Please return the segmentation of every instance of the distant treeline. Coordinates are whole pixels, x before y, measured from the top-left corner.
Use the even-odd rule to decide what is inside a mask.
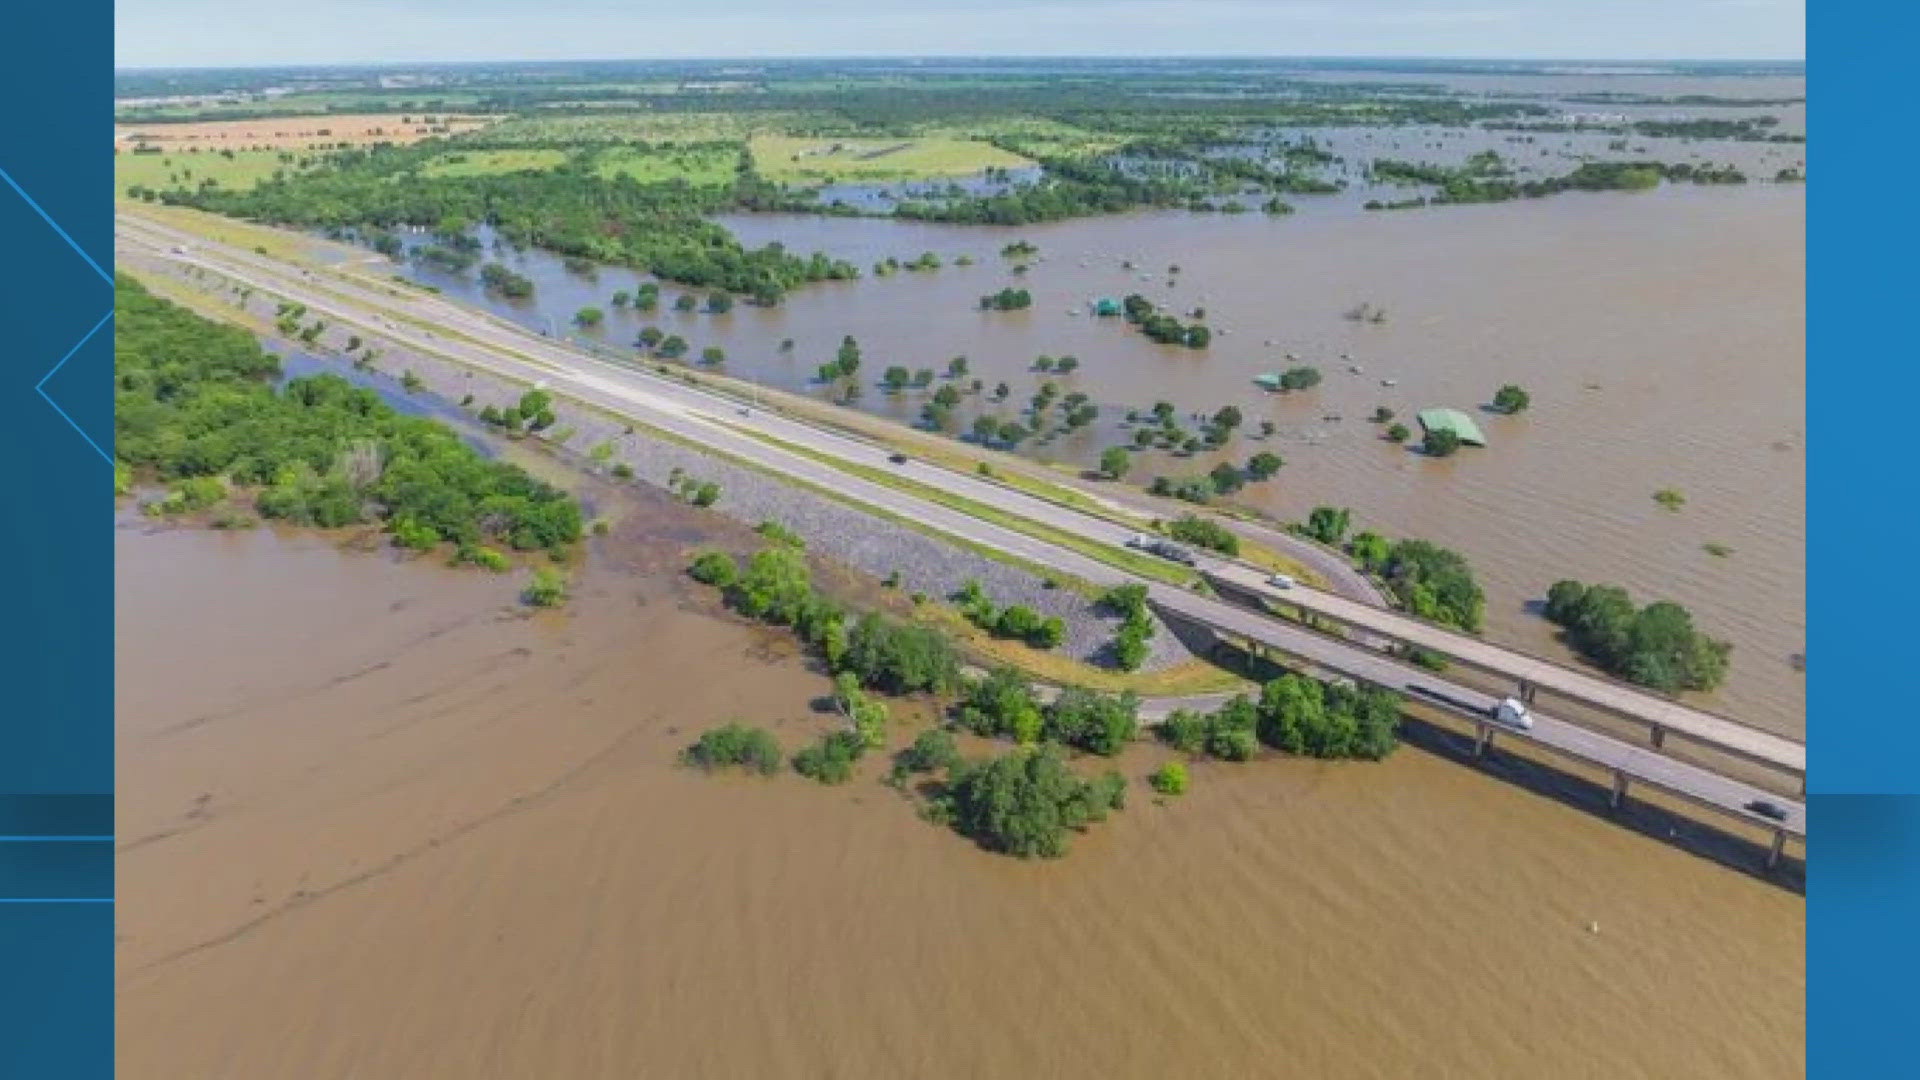
[[[1473,175],[1466,170],[1408,162],[1380,159],[1372,163],[1373,176],[1384,181],[1435,185],[1439,190],[1431,195],[1396,201],[1368,200],[1366,210],[1397,209],[1430,205],[1501,202],[1519,198],[1536,198],[1566,191],[1642,190],[1657,186],[1662,180],[1703,184],[1745,184],[1748,178],[1734,166],[1695,165],[1690,163],[1634,162],[1586,162],[1564,176],[1533,180],[1518,180],[1500,176]]]

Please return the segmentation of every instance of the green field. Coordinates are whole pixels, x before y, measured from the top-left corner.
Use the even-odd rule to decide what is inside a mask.
[[[594,158],[594,172],[608,180],[623,175],[642,183],[655,183],[679,178],[695,186],[725,185],[734,179],[740,148],[738,144],[705,144],[645,151],[630,147],[609,148]]]
[[[214,179],[221,188],[243,191],[272,176],[278,169],[292,173],[302,170],[302,162],[313,163],[320,156],[310,152],[269,150],[174,152],[160,154],[138,154],[122,151],[115,155],[114,168],[116,198],[125,199],[128,187],[136,185],[162,190],[183,187],[198,187],[204,179]]]
[[[504,150],[472,150],[449,153],[433,159],[421,167],[420,174],[425,177],[453,177],[494,175],[526,171],[543,171],[554,168],[567,160],[566,152],[555,149],[508,149]]]
[[[772,181],[796,183],[927,179],[975,174],[988,167],[1021,168],[1034,164],[1028,159],[1003,151],[986,142],[954,137],[870,138],[808,137],[762,134],[750,140],[756,171]]]

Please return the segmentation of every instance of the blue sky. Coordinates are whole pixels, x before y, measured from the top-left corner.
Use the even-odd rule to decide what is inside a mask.
[[[1804,0],[712,0],[672,3],[624,0],[118,0],[116,62],[120,66],[225,66],[415,61],[695,58],[717,57],[964,55],[1120,56],[1131,55],[1399,56],[1647,59],[1798,59],[1804,57]]]

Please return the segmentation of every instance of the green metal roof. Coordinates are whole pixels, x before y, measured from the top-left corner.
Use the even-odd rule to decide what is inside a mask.
[[[1442,408],[1421,410],[1417,415],[1418,421],[1425,431],[1450,430],[1464,443],[1477,446],[1486,446],[1486,440],[1480,429],[1470,417],[1458,410]]]

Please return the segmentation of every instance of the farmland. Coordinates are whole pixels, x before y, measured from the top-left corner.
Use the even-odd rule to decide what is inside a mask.
[[[416,113],[373,113],[365,114],[338,114],[189,122],[115,124],[115,148],[145,145],[170,149],[196,146],[215,150],[298,149],[332,149],[383,142],[404,144],[435,136],[461,134],[486,126],[493,118],[481,116]]]

